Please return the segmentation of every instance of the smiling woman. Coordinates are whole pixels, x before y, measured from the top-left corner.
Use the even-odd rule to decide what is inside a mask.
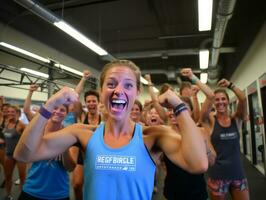
[[[133,62],[125,60],[117,60],[106,65],[103,70],[100,79],[100,96],[108,115],[106,122],[99,125],[93,134],[89,125],[77,124],[69,126],[64,129],[57,131],[56,134],[42,135],[41,133],[47,120],[41,113],[36,115],[24,132],[15,152],[16,159],[28,162],[47,158],[51,158],[62,152],[70,146],[78,142],[85,152],[84,173],[84,200],[92,199],[99,200],[103,199],[118,200],[136,199],[137,200],[146,200],[151,199],[154,181],[155,165],[150,155],[164,152],[173,163],[191,172],[202,172],[206,170],[208,166],[205,144],[203,139],[194,122],[185,108],[177,114],[177,120],[181,124],[180,129],[184,136],[181,138],[176,136],[175,132],[170,128],[162,126],[152,127],[142,130],[142,126],[130,119],[130,113],[136,98],[140,90],[140,73],[139,69]],[[78,95],[72,90],[68,88],[63,88],[46,102],[44,107],[49,113],[59,104],[71,103],[78,100]],[[168,90],[158,98],[161,104],[170,107],[176,107],[183,103],[173,91]]]
[[[248,185],[241,160],[240,151],[240,142],[239,144],[240,135],[239,131],[241,127],[242,120],[246,118],[246,98],[244,92],[227,80],[223,79],[218,82],[218,86],[230,89],[238,98],[237,111],[230,116],[228,108],[229,102],[229,97],[225,89],[221,88],[214,91],[214,103],[216,114],[206,115],[203,123],[210,131],[211,129],[210,138],[211,142],[217,154],[216,162],[208,169],[208,185],[211,197],[212,200],[222,200],[226,198],[226,194],[230,193],[233,199],[249,200],[249,196]],[[209,104],[209,110],[211,110],[212,104]]]
[[[18,199],[21,200],[27,200],[50,199],[54,199],[69,200],[69,180],[67,171],[71,171],[75,168],[75,163],[67,149],[62,155],[58,155],[51,159],[34,161],[29,169],[27,176],[20,195]],[[53,132],[61,129],[63,120],[67,114],[68,107],[64,105],[57,105],[50,114],[46,109],[42,108],[39,112],[50,118],[45,125],[45,127],[42,133],[44,135],[48,135],[53,134]]]

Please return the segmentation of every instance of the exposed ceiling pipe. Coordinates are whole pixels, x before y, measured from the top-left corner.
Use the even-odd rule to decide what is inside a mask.
[[[169,81],[175,81],[177,76],[180,75],[180,68],[176,67],[177,68],[172,67],[171,69],[157,69],[145,70],[141,70],[141,73],[144,74],[163,74],[167,77]],[[201,70],[193,70],[194,75],[195,74],[197,74],[201,73]]]
[[[229,20],[232,16],[236,1],[237,0],[220,0],[219,2],[217,15],[216,16],[216,21],[213,39],[212,51],[211,54],[210,67],[216,67],[219,59],[219,56],[221,48],[223,41],[224,35],[226,30],[227,24]]]
[[[170,56],[174,56],[193,55],[198,55],[199,51],[199,49],[197,48],[193,48],[189,49],[182,49],[164,50],[150,51],[132,52],[128,52],[116,54],[114,54],[115,57],[119,59],[134,59],[147,58],[158,57],[162,57],[163,55]],[[230,53],[235,52],[235,48],[233,47],[222,47],[220,50],[221,53]]]
[[[39,5],[39,4],[31,0],[13,0],[16,2],[28,10],[29,10],[43,19],[48,22],[53,24],[54,22],[59,21],[61,20],[53,14],[53,13]]]

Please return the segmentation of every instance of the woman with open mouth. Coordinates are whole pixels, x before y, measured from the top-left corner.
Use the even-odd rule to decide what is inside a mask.
[[[80,143],[85,152],[84,171],[84,199],[102,200],[106,199],[111,200],[125,200],[129,199],[140,200],[147,200],[151,199],[153,188],[155,168],[151,155],[163,152],[175,164],[191,172],[197,173],[206,171],[208,167],[208,163],[204,141],[194,122],[190,116],[186,106],[173,91],[168,90],[159,97],[159,102],[166,107],[173,107],[177,120],[180,124],[180,130],[183,136],[182,139],[169,127],[161,126],[153,126],[142,130],[142,126],[134,122],[130,118],[130,112],[136,99],[140,92],[140,70],[133,62],[125,60],[117,60],[105,65],[100,77],[100,87],[101,99],[108,113],[108,117],[106,122],[99,125],[96,130],[92,132],[89,125],[77,124],[69,126],[56,132],[58,134],[41,135],[44,125],[49,118],[53,108],[59,104],[67,104],[78,100],[78,96],[74,91],[67,87],[63,88],[49,99],[41,110],[30,123],[24,132],[15,151],[15,158],[27,162],[34,160],[51,158],[56,155],[61,153],[70,146],[76,143]]]

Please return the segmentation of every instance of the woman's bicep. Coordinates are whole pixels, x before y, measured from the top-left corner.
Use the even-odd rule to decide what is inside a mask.
[[[47,159],[53,158],[67,150],[69,147],[76,143],[78,139],[74,133],[75,127],[71,127],[63,129],[62,129],[56,132],[51,133],[47,134],[44,135],[41,143],[35,154],[32,157],[33,161]]]
[[[176,133],[165,133],[167,134],[162,134],[157,143],[159,147],[166,156],[175,164],[183,168],[184,164],[184,158],[183,160],[180,146],[181,148],[181,136]]]

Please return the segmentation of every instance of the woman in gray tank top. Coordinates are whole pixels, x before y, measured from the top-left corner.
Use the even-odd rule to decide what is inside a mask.
[[[4,127],[3,132],[5,143],[5,158],[4,163],[5,181],[5,187],[7,198],[8,199],[12,199],[11,195],[13,170],[14,170],[16,163],[18,168],[20,181],[20,189],[21,189],[25,179],[26,173],[26,164],[15,160],[13,156],[13,154],[14,150],[23,131],[25,127],[25,126],[20,120],[19,121],[17,116],[19,107],[18,109],[16,106],[9,106],[8,108],[8,112],[7,116],[8,118],[7,122]]]
[[[227,193],[231,194],[233,200],[239,199],[244,200],[248,200],[249,198],[248,184],[244,172],[240,157],[239,130],[241,126],[242,120],[244,120],[246,116],[246,99],[245,95],[241,90],[226,79],[223,79],[218,82],[218,86],[230,89],[235,94],[238,99],[237,111],[230,116],[228,108],[229,102],[229,97],[225,90],[220,88],[214,91],[215,96],[213,104],[214,104],[216,112],[202,118],[202,124],[210,130],[210,140],[217,154],[216,160],[213,166],[209,167],[208,174],[208,186],[212,200],[224,200]],[[207,102],[204,106],[211,109],[212,105],[212,102]]]

